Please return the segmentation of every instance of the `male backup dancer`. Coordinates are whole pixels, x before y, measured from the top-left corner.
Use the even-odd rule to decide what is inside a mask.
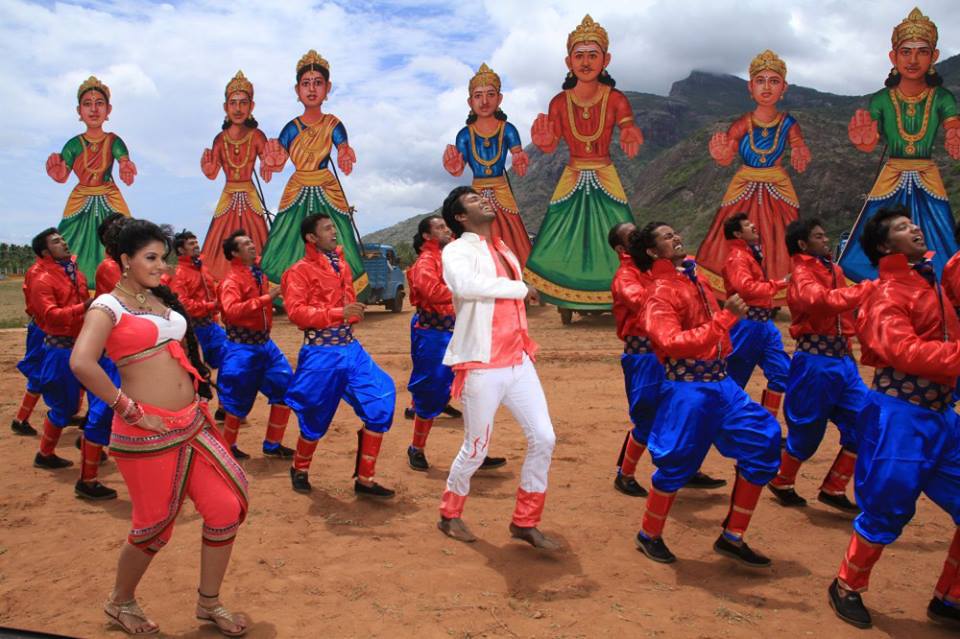
[[[365,306],[357,302],[351,270],[338,243],[337,227],[327,214],[318,213],[307,216],[301,224],[300,235],[305,244],[305,256],[285,271],[281,279],[284,302],[290,321],[304,332],[304,342],[299,354],[296,373],[286,395],[286,403],[296,412],[300,427],[300,435],[290,472],[293,489],[298,492],[310,492],[308,470],[319,439],[326,434],[341,399],[349,403],[364,425],[358,432],[354,490],[357,495],[385,499],[393,498],[395,492],[374,482],[375,467],[384,435],[391,427],[394,413],[396,393],[393,381],[372,359],[353,335],[352,325],[363,320]]]
[[[27,379],[25,392],[18,411],[11,424],[11,429],[14,434],[22,436],[37,436],[37,430],[30,425],[28,421],[41,394],[40,378],[39,376],[43,360],[44,333],[37,322],[37,314],[30,301],[30,293],[31,281],[42,268],[42,258],[37,256],[35,262],[25,271],[22,289],[25,302],[25,311],[30,319],[27,328],[25,353],[23,359],[18,362],[17,368]]]
[[[519,261],[502,240],[490,240],[495,212],[487,200],[470,187],[462,186],[454,189],[445,199],[442,210],[444,219],[459,239],[452,242],[442,252],[443,276],[452,294],[457,322],[443,362],[455,370],[454,396],[462,396],[464,419],[464,442],[451,467],[440,505],[439,529],[451,538],[469,542],[477,539],[463,523],[462,514],[473,474],[481,465],[490,442],[495,414],[501,403],[508,407],[524,431],[528,445],[510,528],[511,535],[541,549],[557,549],[558,544],[541,533],[537,527],[543,512],[549,467],[556,440],[543,391],[532,361],[538,347],[528,335],[524,299],[537,300],[536,291],[522,281]]]
[[[960,317],[960,250],[947,261],[942,276],[942,283],[943,291],[952,306]],[[954,238],[960,244],[960,223],[957,223],[954,230]]]
[[[758,363],[761,367],[768,382],[759,403],[776,417],[779,411],[786,386],[790,360],[784,349],[781,336],[773,321],[773,296],[787,286],[787,280],[767,280],[762,267],[763,258],[759,235],[754,224],[750,222],[746,213],[737,213],[724,222],[724,232],[728,248],[728,256],[722,270],[727,295],[737,293],[748,306],[747,316],[730,330],[733,351],[727,359],[728,373],[741,388],[745,387]]]
[[[640,270],[629,253],[629,238],[636,230],[635,223],[623,222],[611,227],[607,241],[620,258],[620,265],[614,276],[611,288],[618,337],[626,343],[621,358],[630,417],[634,427],[626,434],[618,461],[618,471],[613,485],[617,490],[629,496],[646,497],[648,492],[635,480],[635,470],[640,457],[645,449],[655,414],[664,374],[662,365],[654,353],[643,325],[643,304],[649,293],[653,281],[651,274]],[[687,487],[714,488],[726,485],[726,481],[712,478],[698,471],[688,483]]]
[[[803,218],[790,223],[786,230],[787,251],[792,257],[792,269],[787,298],[791,314],[790,334],[798,341],[790,366],[784,412],[789,431],[778,475],[767,486],[783,506],[806,506],[806,500],[795,492],[796,478],[801,465],[815,453],[823,438],[828,418],[836,424],[840,432],[841,448],[830,470],[820,487],[818,501],[844,512],[858,513],[859,509],[846,496],[846,487],[853,474],[857,453],[856,420],[866,401],[867,391],[852,355],[850,340],[855,333],[853,311],[875,288],[875,281],[865,280],[856,286],[848,287],[842,269],[832,261],[829,240],[821,220],[814,218]]]
[[[218,375],[218,399],[225,410],[224,435],[237,459],[246,459],[250,456],[237,448],[236,443],[241,422],[252,409],[258,391],[266,395],[271,408],[262,451],[265,456],[286,459],[293,457],[293,450],[281,444],[291,410],[284,404],[284,396],[294,375],[284,355],[270,337],[274,299],[280,295],[280,288],[273,288],[259,267],[255,244],[243,229],[237,229],[222,242],[224,255],[231,265],[218,290],[218,299],[223,315],[227,338]]]
[[[728,331],[747,311],[746,303],[734,292],[721,309],[707,280],[697,277],[696,264],[685,256],[681,236],[665,223],[653,222],[638,232],[630,246],[632,255],[642,269],[651,271],[654,279],[653,289],[644,306],[644,320],[650,341],[665,367],[665,379],[649,440],[649,450],[656,469],[637,541],[638,548],[655,562],[670,563],[677,560],[662,540],[662,532],[675,496],[701,465],[712,443],[722,455],[736,459],[736,479],[722,533],[713,545],[715,551],[752,567],[768,567],[771,560],[749,548],[743,538],[764,485],[776,475],[781,432],[775,418],[756,403],[726,374],[726,360],[732,348]]]
[[[411,304],[417,308],[411,319],[411,355],[413,367],[407,389],[412,394],[415,417],[413,440],[408,449],[408,463],[413,470],[426,471],[429,467],[424,450],[434,417],[447,410],[454,374],[451,368],[443,364],[443,358],[453,333],[455,318],[452,296],[443,278],[441,251],[454,237],[441,215],[431,215],[420,221],[413,245],[419,256],[406,272]],[[507,462],[504,458],[485,456],[480,470],[502,467]]]
[[[853,522],[854,531],[836,578],[829,587],[829,602],[841,619],[859,627],[869,627],[872,621],[859,593],[867,590],[870,574],[885,546],[895,541],[914,514],[918,497],[924,493],[950,515],[956,527],[944,567],[927,610],[931,619],[960,627],[960,418],[954,410],[952,394],[960,372],[960,323],[951,304],[943,296],[921,229],[911,221],[908,209],[900,207],[879,210],[864,226],[860,245],[879,275],[876,291],[863,301],[856,319],[857,334],[862,348],[862,364],[877,367],[874,381],[858,423],[858,455],[855,480],[856,496],[862,511]]]

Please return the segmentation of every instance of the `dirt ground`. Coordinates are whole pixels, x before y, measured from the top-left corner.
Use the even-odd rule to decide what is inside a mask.
[[[543,347],[537,365],[558,437],[542,529],[564,543],[564,551],[547,555],[511,539],[507,530],[525,447],[520,430],[506,410],[500,412],[490,452],[510,458],[505,469],[477,475],[464,517],[482,540],[469,546],[446,538],[435,527],[447,469],[462,439],[461,420],[439,418],[426,450],[433,467],[426,475],[409,470],[405,454],[413,424],[402,417],[409,371],[409,315],[373,311],[357,331],[363,344],[398,384],[397,419],[386,438],[378,466],[378,479],[399,493],[390,504],[356,500],[351,486],[358,420],[344,404],[314,459],[311,475],[314,491],[309,497],[291,492],[287,463],[262,458],[258,452],[269,409],[259,400],[239,441],[254,457],[244,464],[251,480],[251,511],[239,535],[221,597],[229,607],[252,617],[251,637],[767,637],[781,633],[799,637],[938,637],[947,633],[926,620],[925,610],[954,532],[950,518],[923,497],[915,519],[877,565],[866,601],[874,615],[875,629],[861,632],[839,621],[828,606],[826,590],[842,558],[851,529],[850,520],[813,501],[805,510],[785,510],[764,493],[748,534],[749,543],[771,556],[774,568],[760,573],[741,568],[711,551],[728,503],[729,489],[681,492],[664,534],[680,561],[670,566],[649,562],[633,545],[645,501],[614,492],[612,480],[627,421],[618,342],[611,317],[581,318],[564,328],[552,306],[530,309],[531,334]],[[120,491],[119,500],[94,504],[73,497],[79,466],[55,473],[31,467],[38,440],[11,436],[5,421],[0,433],[0,624],[79,637],[116,637],[122,634],[107,622],[100,608],[111,588],[117,555],[128,530],[131,502],[112,460],[102,467],[102,481]],[[188,501],[169,545],[156,557],[139,590],[139,600],[167,637],[216,637],[213,627],[199,627],[193,616],[200,543],[200,520]],[[24,388],[15,365],[23,350],[24,330],[0,330],[0,415],[11,420]],[[801,470],[798,491],[811,499],[837,450],[837,433],[831,429],[818,455]],[[275,325],[275,340],[295,363],[299,333],[282,317]],[[706,472],[732,480],[732,463],[712,451],[705,464]],[[78,461],[73,428],[61,439],[59,454]],[[645,454],[637,475],[646,486],[653,467]],[[747,390],[758,399],[762,380],[758,370]],[[295,444],[296,426],[290,426],[284,443]],[[41,424],[42,403],[31,421]]]

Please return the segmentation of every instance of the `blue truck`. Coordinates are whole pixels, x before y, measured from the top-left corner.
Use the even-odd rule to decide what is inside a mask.
[[[362,248],[362,260],[369,279],[369,284],[364,302],[369,305],[382,305],[387,309],[395,313],[402,312],[405,293],[405,277],[395,250],[393,246],[387,244],[371,243],[363,243]]]

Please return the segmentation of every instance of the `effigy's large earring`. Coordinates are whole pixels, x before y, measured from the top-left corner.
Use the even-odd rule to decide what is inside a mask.
[[[936,75],[936,71],[933,65],[931,64],[932,65],[928,68],[927,75],[933,76]]]
[[[899,72],[896,67],[893,67],[891,70],[890,75],[895,76],[899,75]]]
[[[566,73],[566,78],[569,79],[573,78],[574,76],[574,75],[572,71],[568,71],[567,75]]]

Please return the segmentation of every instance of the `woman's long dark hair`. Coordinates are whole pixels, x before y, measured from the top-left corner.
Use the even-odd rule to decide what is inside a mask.
[[[605,68],[598,77],[598,82],[610,86],[611,88],[615,88],[616,82]],[[576,76],[572,72],[568,72],[561,89],[566,90],[574,88],[578,81]]]
[[[258,128],[258,122],[252,115],[243,122],[243,126],[250,129],[254,129]],[[224,120],[222,124],[222,130],[225,130],[230,127],[232,123],[229,118],[225,116]]]
[[[943,78],[936,70],[934,66],[930,68],[935,72],[925,74],[924,78],[928,87],[935,87],[942,86],[943,82]],[[885,86],[889,88],[894,88],[898,86],[902,80],[902,76],[897,72],[896,67],[892,68],[885,81]]]
[[[159,226],[147,220],[125,218],[112,224],[106,233],[104,239],[107,254],[122,267],[121,254],[132,256],[152,242],[158,241],[164,244],[166,253],[170,252],[171,240]],[[160,285],[149,290],[164,304],[184,317],[187,324],[185,339],[189,360],[202,378],[199,384],[198,393],[207,399],[212,399],[210,372],[202,358],[197,340],[188,314],[175,293],[168,286]]]
[[[477,121],[478,115],[471,109],[466,120],[466,124],[468,125],[472,124]],[[507,116],[499,107],[494,114],[494,117],[498,120],[503,121],[507,121]]]

